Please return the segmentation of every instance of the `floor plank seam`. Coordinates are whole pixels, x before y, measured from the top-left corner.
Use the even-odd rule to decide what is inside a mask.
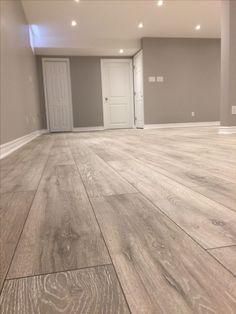
[[[233,247],[236,247],[236,242],[235,244],[223,246],[217,247],[207,248],[207,250],[208,250],[211,251],[209,250],[221,249]]]
[[[81,179],[84,187],[90,204],[95,218],[97,223],[103,240],[107,251],[109,255],[110,260],[112,263],[113,268],[118,282],[123,295],[129,311],[132,314],[131,309],[126,296],[125,294],[119,278],[117,272],[112,258],[104,236],[97,218],[96,214],[89,196],[83,179],[74,158],[74,157],[73,153],[72,156],[76,166],[76,168]],[[70,149],[71,151],[71,148]],[[72,154],[72,151],[71,152]]]
[[[31,203],[29,207],[29,210],[27,214],[21,231],[17,242],[11,259],[6,273],[5,277],[3,281],[2,287],[0,291],[0,295],[1,295],[7,277],[13,261],[15,254],[17,249],[23,232],[28,218],[36,195],[38,190],[39,185],[43,176],[44,170],[45,172],[46,165],[49,159],[49,153],[46,160],[44,166],[36,189]],[[52,148],[52,142],[50,149]]]
[[[234,313],[236,309],[236,295],[234,289],[236,281],[236,243],[235,232],[236,220],[235,195],[236,183],[226,183],[236,179],[236,142],[228,137],[219,138],[209,131],[195,132],[181,132],[162,132],[150,131],[142,133],[119,130],[111,133],[107,130],[101,137],[98,133],[54,134],[39,143],[35,141],[33,145],[36,149],[28,155],[27,150],[1,165],[7,169],[18,161],[17,168],[21,169],[23,163],[30,159],[31,165],[14,173],[7,182],[14,192],[3,192],[10,195],[3,196],[3,225],[8,233],[3,238],[3,253],[7,252],[0,290],[1,307],[5,313],[33,312],[24,305],[38,303],[41,312],[54,313],[55,309],[68,313],[70,306],[84,305],[81,290],[91,305],[89,313],[94,313],[99,305],[102,313],[105,305],[108,313],[171,313],[175,312],[198,313],[204,308],[215,313]],[[12,197],[18,187],[26,190],[24,197]],[[60,249],[66,247],[70,249],[69,259],[64,259]],[[41,288],[34,291],[34,284],[42,284],[45,295],[41,293]],[[54,293],[63,296],[62,302],[51,297]],[[79,288],[70,284],[75,278]],[[75,240],[72,246],[65,246]],[[41,262],[41,248],[44,254]],[[70,313],[78,313],[74,308]],[[51,310],[50,304],[56,305]],[[98,294],[90,293],[98,290]],[[56,261],[56,267],[51,261]]]
[[[50,275],[63,273],[67,272],[78,271],[82,270],[98,268],[100,267],[113,266],[113,264],[111,263],[104,263],[106,264],[102,264],[96,265],[83,267],[77,268],[67,269],[59,271],[43,273],[31,275],[25,276],[16,277],[12,278],[6,278],[5,281],[9,281],[16,280],[24,279],[28,278],[37,277]]]
[[[206,188],[210,185],[208,184],[197,185],[197,184],[190,187],[190,186],[183,184],[185,183],[180,183],[180,182],[172,178],[172,177],[162,173],[157,170],[153,169],[149,164],[145,164],[145,166],[154,171],[164,176],[178,184],[180,184],[184,186],[192,191],[201,195],[207,198],[212,201],[213,201],[235,213],[235,210],[225,205],[214,199],[209,197],[198,191],[193,190],[194,187],[206,187]],[[141,160],[135,157],[133,158],[140,163],[141,161]],[[233,184],[229,182],[228,185]],[[113,167],[111,168],[116,171]],[[107,162],[106,163],[110,166]],[[164,167],[163,170],[165,170]]]
[[[236,274],[235,274],[228,268],[219,260],[212,254],[206,250],[207,253],[217,262],[225,269],[236,278]]]
[[[8,266],[6,274],[2,283],[2,286],[0,290],[0,297],[3,290],[4,285],[7,277],[13,260],[15,255],[15,253],[17,249],[18,245],[20,241],[21,236],[23,232],[25,225],[29,215],[33,202],[35,198],[35,196],[37,192],[37,190],[36,190],[33,197],[32,201],[29,207],[29,209],[24,222],[18,239],[14,250],[13,253],[12,257]]]
[[[208,249],[205,248],[200,244],[190,235],[183,229],[173,220],[164,212],[158,207],[147,197],[131,183],[128,182],[125,177],[122,176],[124,180],[125,180],[135,188],[139,193],[140,194],[148,201],[159,211],[168,219],[173,223],[188,236],[191,240],[205,251],[212,257],[216,260],[216,262],[220,264],[224,269],[230,273],[235,277],[236,277],[236,275],[231,271],[227,268],[209,252],[208,253]],[[117,172],[117,170],[115,169],[107,163],[109,167],[110,167],[115,171]]]
[[[105,160],[104,160],[98,155],[92,151],[93,154],[97,156],[96,157],[103,161],[106,165],[108,165],[110,169],[114,170],[116,174],[120,179],[124,180],[123,176],[116,171],[109,165],[108,164]],[[111,194],[114,195],[130,194],[130,193],[132,194],[133,192],[126,192],[128,193],[123,193],[119,194],[119,193],[115,194]],[[76,163],[75,159],[74,159],[74,155],[78,155],[76,154],[74,154],[72,153],[73,158],[75,162]],[[79,172],[79,169],[77,165],[76,165],[78,170]],[[81,178],[82,180],[82,177],[80,173]],[[126,182],[128,181],[126,180],[125,180]]]

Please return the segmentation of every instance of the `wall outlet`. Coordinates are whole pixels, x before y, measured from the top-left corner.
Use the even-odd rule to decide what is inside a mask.
[[[236,114],[236,106],[232,106],[232,114]]]
[[[191,112],[191,116],[194,117],[195,116],[195,112]]]
[[[156,79],[157,82],[160,83],[164,82],[164,77],[162,76],[157,76]]]
[[[156,79],[155,76],[149,76],[148,79],[149,82],[155,82]]]

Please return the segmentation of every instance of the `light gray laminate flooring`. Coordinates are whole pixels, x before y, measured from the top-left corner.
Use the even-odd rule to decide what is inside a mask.
[[[49,134],[41,136],[0,161],[1,179],[0,195],[1,199],[0,214],[1,231],[0,270],[0,314],[7,314],[89,314],[121,314],[125,313],[142,314],[236,314],[236,135],[219,135],[216,127],[206,128],[192,128],[140,130],[114,130],[97,132]]]

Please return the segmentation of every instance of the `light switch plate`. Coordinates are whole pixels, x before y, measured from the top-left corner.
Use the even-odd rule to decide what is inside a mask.
[[[162,76],[157,76],[156,79],[156,81],[160,83],[164,82],[164,77]]]
[[[149,82],[155,82],[155,76],[149,76],[148,79]]]
[[[232,114],[236,114],[236,106],[232,106]]]

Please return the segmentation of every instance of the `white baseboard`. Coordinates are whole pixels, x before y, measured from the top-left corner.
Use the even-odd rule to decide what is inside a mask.
[[[85,132],[98,131],[102,131],[104,130],[104,126],[97,126],[95,127],[81,127],[73,128],[73,132]]]
[[[180,123],[175,123],[157,124],[148,124],[144,125],[144,129],[154,129],[171,128],[175,128],[192,127],[204,127],[215,126],[219,126],[220,124],[220,122],[218,121],[212,121],[208,122],[198,122]]]
[[[220,126],[219,131],[218,133],[221,134],[235,134],[236,132],[236,126]]]
[[[21,147],[34,139],[39,136],[45,133],[47,133],[47,130],[41,129],[43,130],[38,130],[21,137],[9,142],[0,145],[0,159],[4,158],[5,157]]]

